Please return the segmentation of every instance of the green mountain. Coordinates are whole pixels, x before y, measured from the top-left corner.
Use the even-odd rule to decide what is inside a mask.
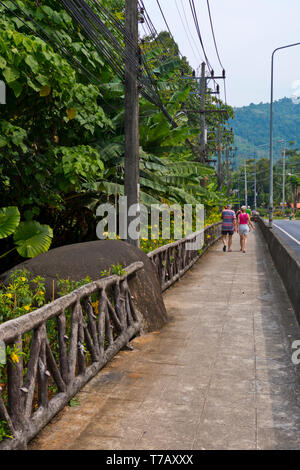
[[[256,154],[259,157],[268,157],[269,153],[270,125],[270,103],[262,103],[256,104],[250,103],[250,105],[238,108],[234,108],[235,116],[231,123],[235,136],[235,145],[237,148],[236,157],[237,155],[237,164],[242,162],[245,157],[250,158]],[[294,142],[294,147],[300,147],[300,104],[295,104],[290,98],[283,98],[273,103],[273,148],[274,160],[280,158],[283,146],[283,142],[277,142],[284,139],[288,147],[290,142]]]

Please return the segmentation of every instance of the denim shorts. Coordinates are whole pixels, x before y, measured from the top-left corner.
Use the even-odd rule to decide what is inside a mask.
[[[248,235],[249,231],[249,229],[248,224],[240,224],[239,227],[239,234],[242,235]]]

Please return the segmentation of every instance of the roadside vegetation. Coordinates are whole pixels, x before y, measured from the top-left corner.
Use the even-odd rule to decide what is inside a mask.
[[[20,214],[20,229],[31,226],[31,231],[17,238],[18,246],[15,250],[16,234],[11,232],[4,236],[0,220],[0,238],[1,272],[21,262],[23,258],[66,244],[96,240],[96,207],[103,202],[117,203],[119,195],[123,195],[124,171],[124,88],[122,82],[62,7],[58,0],[43,0],[37,3],[27,0],[6,1],[10,11],[0,5],[0,79],[7,84],[7,104],[0,107],[0,186],[2,215],[12,208]],[[225,191],[218,191],[214,167],[208,161],[200,160],[198,143],[200,118],[198,113],[185,114],[184,108],[199,109],[199,96],[190,93],[197,87],[197,82],[183,78],[192,75],[192,70],[185,58],[180,58],[177,46],[168,33],[160,33],[159,40],[145,36],[140,46],[154,77],[163,103],[173,122],[169,121],[163,111],[140,96],[140,168],[141,202],[147,205],[154,203],[204,204],[209,221],[214,207],[223,205],[228,199]],[[208,120],[210,140],[207,160],[211,158],[216,149],[216,129],[219,121],[223,126],[234,113],[228,105],[226,113],[210,113]],[[42,30],[53,35],[67,47],[71,54],[90,73],[83,73],[82,68],[71,66],[65,58],[47,42]],[[120,21],[124,21],[124,1],[104,0],[104,4]],[[226,106],[213,95],[207,95],[207,106],[217,110],[219,106]],[[20,240],[33,248],[31,252],[20,248]],[[96,75],[101,84],[101,88],[89,78]],[[6,223],[13,219],[7,216]]]

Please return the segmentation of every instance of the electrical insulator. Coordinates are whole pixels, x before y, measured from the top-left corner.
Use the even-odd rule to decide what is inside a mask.
[[[225,70],[223,69],[222,73],[222,77],[225,78]]]
[[[214,70],[211,70],[211,77],[214,77]]]
[[[195,77],[195,70],[192,71],[192,76]]]
[[[221,93],[220,92],[219,85],[217,85],[216,89],[217,87],[217,94]]]

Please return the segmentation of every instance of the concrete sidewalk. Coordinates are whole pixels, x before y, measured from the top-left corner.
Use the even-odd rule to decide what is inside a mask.
[[[136,339],[132,342],[134,351],[121,351],[78,395],[79,406],[65,408],[39,435],[29,446],[30,449],[155,449],[159,450],[230,449],[300,449],[300,389],[299,376],[300,366],[293,366],[291,343],[300,338],[300,330],[282,283],[273,265],[262,237],[258,231],[249,235],[248,251],[245,255],[239,251],[239,236],[234,236],[233,253],[223,253],[221,243],[216,244],[184,277],[164,294],[167,309],[172,318],[171,322],[160,331]]]

